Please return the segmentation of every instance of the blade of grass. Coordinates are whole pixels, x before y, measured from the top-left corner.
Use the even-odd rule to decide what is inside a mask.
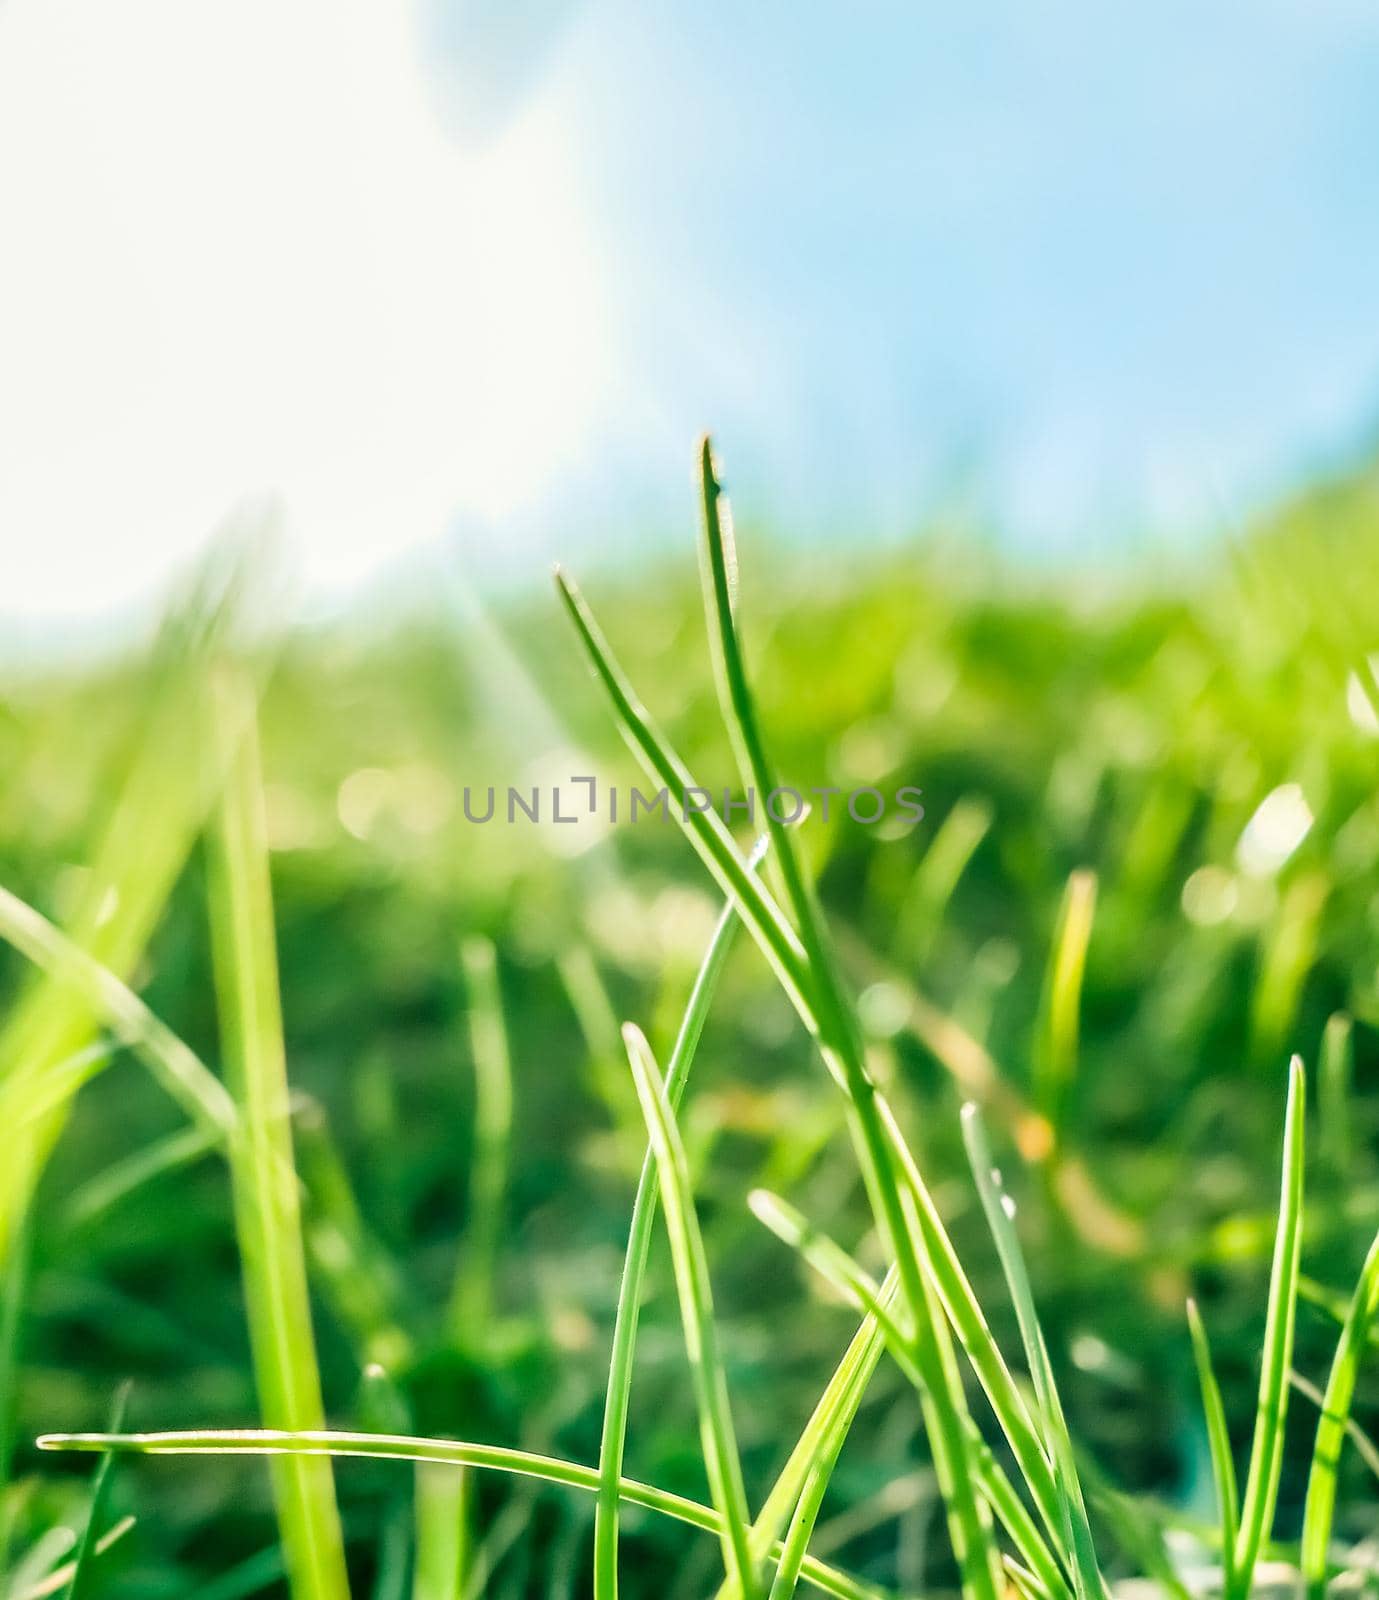
[[[1354,1418],[1350,1416],[1345,1421],[1345,1435],[1353,1445],[1361,1464],[1373,1478],[1379,1478],[1379,1447]],[[1327,1396],[1309,1379],[1294,1371],[1288,1374],[1288,1381],[1305,1400],[1310,1400],[1320,1411]]]
[[[1248,1600],[1260,1550],[1271,1529],[1283,1460],[1283,1435],[1288,1396],[1288,1373],[1291,1367],[1303,1218],[1305,1079],[1301,1060],[1294,1055],[1290,1064],[1288,1100],[1285,1121],[1280,1207],[1270,1283],[1256,1421],[1237,1540],[1232,1561],[1232,1588],[1226,1600]]]
[[[130,1195],[165,1174],[193,1164],[222,1144],[222,1136],[218,1130],[195,1126],[178,1130],[113,1163],[75,1191],[63,1209],[63,1222],[68,1229],[84,1227],[101,1218]]]
[[[1035,1105],[1054,1133],[1055,1147],[1061,1142],[1068,1089],[1076,1073],[1081,993],[1096,897],[1097,881],[1094,873],[1082,868],[1070,874],[1060,909],[1045,983],[1034,1060]]]
[[[412,1592],[413,1600],[459,1600],[464,1593],[472,1559],[472,1490],[470,1469],[426,1462],[416,1468],[414,1498],[415,1562]]]
[[[197,1124],[226,1137],[236,1124],[235,1105],[227,1090],[199,1057],[150,1010],[116,973],[19,898],[0,885],[0,936],[41,970],[55,988],[66,993],[69,1005],[74,997],[125,1044],[140,1054],[158,1081]]]
[[[790,1600],[797,1588],[803,1563],[823,1502],[826,1491],[871,1376],[864,1359],[860,1358],[853,1363],[835,1414],[821,1433],[782,1546],[782,1551],[769,1593],[769,1600]]]
[[[1375,1479],[1379,1481],[1379,1447],[1352,1417],[1348,1417],[1345,1426],[1346,1435],[1355,1448],[1361,1463]],[[1288,1375],[1291,1386],[1320,1410],[1324,1406],[1325,1397],[1322,1390],[1294,1370]]]
[[[1014,1205],[995,1166],[978,1107],[970,1103],[963,1110],[963,1133],[973,1174],[1013,1302],[1041,1416],[1046,1454],[1052,1462],[1063,1524],[1063,1548],[1071,1555],[1075,1588],[1080,1600],[1103,1600],[1107,1590],[1096,1558],[1073,1450],[1035,1305],[1023,1254],[1013,1223]]]
[[[723,1549],[725,1569],[748,1600],[759,1594],[758,1579],[750,1547],[748,1510],[725,1376],[719,1353],[707,1261],[693,1201],[687,1160],[658,1069],[645,1039],[633,1025],[626,1025],[623,1035],[657,1164],[662,1207],[672,1253],[687,1350],[695,1387],[704,1457],[713,1503],[723,1519]]]
[[[1348,1182],[1350,1165],[1352,1108],[1351,1099],[1354,1065],[1353,1025],[1350,1016],[1338,1011],[1328,1019],[1324,1030],[1318,1070],[1318,1097],[1319,1149],[1327,1179],[1339,1188]]]
[[[1057,1549],[1064,1550],[1061,1504],[1054,1472],[1043,1439],[995,1340],[904,1136],[888,1106],[881,1107],[894,1150],[913,1202],[913,1210],[927,1265],[946,1313],[1008,1441],[1035,1504]]]
[[[1231,1588],[1233,1555],[1239,1528],[1238,1488],[1224,1406],[1213,1365],[1207,1333],[1195,1301],[1188,1299],[1187,1315],[1201,1395],[1221,1527],[1223,1570],[1223,1586],[1228,1592]]]
[[[22,1584],[15,1590],[9,1600],[44,1600],[69,1586],[77,1569],[77,1561],[73,1559],[56,1568],[44,1577],[30,1584]],[[132,1515],[127,1515],[117,1520],[96,1542],[93,1553],[97,1557],[101,1556],[134,1528],[136,1520]]]
[[[110,775],[116,801],[96,836],[81,897],[71,919],[71,943],[120,977],[127,977],[140,960],[188,856],[221,774],[188,737],[188,730],[207,725],[208,669],[240,615],[235,593],[237,573],[215,594],[209,564],[192,597],[173,614],[142,680],[136,732],[125,755],[122,775]],[[7,1117],[28,1090],[42,1097],[54,1065],[68,1061],[92,1043],[94,1014],[84,997],[45,976],[36,978],[21,996],[0,1035],[0,1075],[7,1088]],[[66,1120],[68,1108],[83,1079],[76,1078],[19,1140],[8,1141],[0,1167],[0,1249],[4,1249]]]
[[[230,722],[241,729],[213,834],[209,879],[213,956],[226,1064],[243,1131],[231,1146],[231,1178],[252,1353],[263,1419],[270,1426],[291,1429],[322,1428],[324,1416],[308,1293],[297,1178],[295,1174],[258,748],[252,713],[245,709]],[[290,1585],[296,1600],[348,1600],[342,1533],[329,1463],[293,1460],[277,1464],[272,1476]]]
[[[918,1378],[910,1352],[911,1340],[882,1301],[877,1284],[846,1250],[779,1196],[758,1188],[748,1195],[748,1206],[760,1222],[772,1233],[796,1252],[853,1307],[875,1317],[887,1341],[896,1349],[909,1374]]]
[[[462,942],[460,953],[469,999],[469,1033],[474,1074],[475,1095],[467,1222],[448,1312],[452,1340],[458,1348],[480,1357],[491,1339],[495,1272],[501,1237],[512,1122],[512,1072],[494,946],[486,939],[476,935]],[[464,1469],[420,1467],[416,1481],[416,1565],[413,1600],[461,1600],[471,1574],[472,1486]]]
[[[710,440],[705,436],[700,447],[702,529],[701,562],[705,606],[722,714],[734,747],[742,783],[761,797],[779,871],[804,954],[809,996],[824,1058],[851,1101],[850,1127],[879,1230],[894,1256],[913,1332],[913,1355],[922,1379],[921,1402],[965,1590],[973,1600],[997,1593],[1001,1571],[986,1506],[975,1486],[970,1448],[971,1421],[953,1359],[946,1322],[934,1316],[933,1284],[925,1275],[884,1120],[884,1104],[867,1067],[861,1032],[811,882],[802,868],[787,826],[769,802],[777,783],[758,719],[739,634],[737,560],[730,509],[721,490]]]
[[[954,1545],[962,1560],[965,1586],[974,1600],[991,1600],[999,1590],[998,1561],[982,1502],[972,1482],[966,1432],[960,1387],[956,1391],[942,1372],[938,1343],[927,1336],[929,1299],[878,1107],[879,1097],[864,1062],[856,1019],[842,1000],[822,938],[813,939],[809,953],[772,899],[746,870],[726,828],[714,812],[682,807],[675,819],[739,911],[819,1047],[827,1065],[852,1102],[851,1126],[879,1224],[896,1254],[904,1294],[917,1330],[917,1359],[928,1368],[927,1399],[943,1437],[931,1440],[945,1493]],[[693,784],[688,771],[649,721],[575,586],[558,572],[560,591],[597,677],[608,694],[624,738],[649,774],[682,798]],[[801,905],[812,906],[812,899],[796,870]],[[793,847],[783,827],[772,833],[786,851]],[[735,633],[727,632],[735,652]]]
[[[810,1032],[817,1038],[826,1064],[852,1101],[851,1126],[878,1221],[897,1258],[904,1295],[916,1328],[916,1358],[926,1371],[925,1406],[953,1539],[968,1593],[977,1600],[990,1600],[999,1590],[998,1561],[983,1503],[972,1482],[964,1397],[944,1369],[942,1333],[931,1324],[930,1301],[877,1105],[879,1096],[866,1068],[855,1015],[844,999],[810,891],[796,861],[786,827],[767,804],[767,821],[801,931],[791,928],[775,902],[744,873],[730,835],[715,813],[683,806],[676,820],[737,906]],[[764,798],[775,788],[756,725],[735,629],[733,595],[711,454],[706,440],[701,451],[710,620],[717,621],[725,709],[740,757]],[[595,672],[610,697],[621,732],[647,771],[682,798],[692,783],[688,771],[651,724],[576,588],[558,573],[561,593]]]
[[[863,1321],[817,1403],[751,1528],[753,1558],[764,1558],[772,1548],[799,1501],[813,1466],[827,1448],[831,1430],[849,1429],[886,1345],[877,1318],[868,1314]],[[880,1301],[888,1307],[893,1302],[899,1280],[893,1270],[882,1287]],[[726,1579],[715,1600],[733,1600],[734,1592]],[[865,1374],[857,1388],[853,1387],[854,1375]]]
[[[594,1600],[616,1600],[618,1590],[619,1484],[621,1480],[642,1291],[656,1213],[659,1178],[655,1149],[647,1148],[635,1196],[616,1310],[600,1446],[601,1485],[595,1512],[594,1545]],[[722,911],[693,984],[667,1066],[665,1094],[672,1111],[678,1109],[711,1004],[732,946],[737,920],[730,904]],[[760,858],[760,846],[748,863],[750,869]]]
[[[475,937],[464,940],[460,954],[470,1001],[469,1028],[475,1080],[475,1109],[466,1236],[451,1298],[450,1323],[453,1335],[460,1347],[479,1352],[490,1330],[493,1306],[494,1274],[498,1255],[508,1171],[512,1123],[512,1073],[494,946],[486,939]]]
[[[389,1370],[407,1365],[414,1357],[414,1344],[407,1330],[414,1310],[401,1270],[367,1225],[348,1170],[333,1137],[323,1106],[313,1098],[294,1094],[292,1112],[296,1163],[301,1180],[304,1238],[313,1279],[352,1342],[368,1383],[375,1369]]]
[[[817,1029],[806,993],[804,954],[799,939],[766,889],[752,876],[730,833],[715,811],[685,806],[686,792],[698,788],[687,768],[656,727],[613,656],[606,639],[573,580],[558,568],[555,575],[559,594],[574,625],[592,669],[611,702],[619,730],[648,777],[666,788],[672,800],[671,814],[725,894],[734,902],[793,1003],[814,1033]]]
[[[994,812],[989,800],[964,795],[951,808],[929,842],[914,874],[899,920],[896,942],[905,969],[916,972],[924,963],[950,901],[970,861],[991,828]]]
[[[922,1391],[924,1381],[913,1355],[913,1345],[895,1321],[888,1297],[849,1253],[778,1196],[759,1190],[749,1195],[749,1206],[766,1227],[803,1257],[848,1303],[867,1312],[903,1373]],[[988,1504],[1051,1595],[1064,1596],[1071,1593],[1052,1553],[990,1450],[968,1418],[968,1451],[974,1479]],[[886,1282],[896,1280],[894,1267]]]
[[[1326,1589],[1328,1553],[1336,1500],[1338,1469],[1359,1370],[1368,1342],[1369,1332],[1379,1305],[1379,1236],[1375,1238],[1366,1257],[1336,1349],[1323,1398],[1314,1449],[1307,1481],[1300,1564],[1304,1584],[1312,1600],[1320,1600]]]
[[[83,1600],[91,1591],[93,1569],[101,1538],[101,1526],[105,1517],[112,1479],[114,1456],[109,1451],[103,1455],[95,1476],[86,1522],[75,1557],[67,1600]],[[130,1386],[126,1382],[117,1393],[111,1408],[109,1431],[118,1434],[123,1426]]]
[[[31,1218],[28,1210],[17,1220],[17,1231],[8,1250],[0,1254],[0,1577],[9,1571],[12,1509],[8,1493],[13,1465],[17,1431],[17,1410],[23,1319],[31,1272],[33,1243]]]
[[[109,1451],[153,1455],[235,1455],[315,1457],[356,1457],[451,1464],[533,1478],[556,1485],[596,1493],[600,1482],[599,1469],[557,1458],[499,1446],[419,1437],[328,1431],[239,1430],[191,1430],[140,1434],[57,1434],[41,1436],[36,1443],[43,1450]],[[625,1477],[619,1486],[622,1500],[721,1537],[725,1526],[718,1511],[683,1496]],[[820,1589],[843,1600],[882,1600],[883,1592],[813,1558],[805,1558],[803,1576]],[[774,1560],[782,1550],[778,1541],[769,1553]]]

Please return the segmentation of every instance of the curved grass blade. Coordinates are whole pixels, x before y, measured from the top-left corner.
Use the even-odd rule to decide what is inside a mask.
[[[1285,1122],[1280,1205],[1269,1292],[1256,1423],[1236,1545],[1232,1562],[1232,1586],[1228,1600],[1245,1600],[1250,1593],[1259,1553],[1272,1524],[1283,1460],[1283,1434],[1289,1388],[1301,1248],[1304,1165],[1305,1077],[1300,1058],[1294,1056],[1290,1064],[1288,1101]]]
[[[969,1103],[963,1110],[963,1131],[972,1170],[1015,1309],[1041,1417],[1046,1454],[1052,1462],[1063,1527],[1063,1547],[1071,1558],[1075,1588],[1080,1600],[1103,1600],[1106,1590],[1095,1553],[1072,1446],[1034,1302],[1024,1258],[1013,1224],[1014,1208],[993,1161],[978,1107]]]
[[[151,1072],[197,1124],[225,1136],[235,1127],[235,1104],[223,1085],[198,1056],[149,1009],[118,975],[25,902],[0,885],[0,936],[43,972],[55,984],[76,995],[127,1046],[143,1056]]]
[[[1213,1366],[1207,1334],[1195,1301],[1188,1299],[1187,1315],[1203,1404],[1203,1410],[1221,1525],[1224,1588],[1230,1591],[1234,1550],[1238,1535],[1239,1513],[1237,1482],[1223,1401]]]
[[[624,1037],[658,1170],[662,1203],[672,1255],[687,1350],[694,1380],[704,1458],[713,1503],[722,1517],[724,1566],[747,1600],[753,1600],[760,1592],[750,1547],[749,1514],[725,1377],[719,1353],[707,1261],[693,1202],[687,1160],[659,1073],[644,1036],[630,1023],[624,1029]]]
[[[658,1166],[654,1149],[647,1149],[636,1192],[616,1310],[600,1447],[601,1486],[595,1513],[594,1544],[594,1600],[616,1600],[618,1585],[619,1484],[621,1480],[641,1297],[657,1206]],[[713,998],[732,945],[737,921],[731,904],[721,914],[692,987],[668,1063],[664,1092],[672,1110],[678,1108]],[[760,846],[748,866],[760,859]]]
[[[240,1113],[241,1134],[231,1141],[231,1171],[236,1232],[240,1248],[251,1348],[263,1419],[272,1427],[319,1429],[325,1422],[309,1302],[297,1178],[295,1174],[258,747],[251,711],[233,720],[241,729],[213,835],[209,880],[213,956],[227,1071]],[[342,1533],[329,1462],[293,1460],[278,1463],[273,1474],[274,1494],[292,1591],[298,1600],[347,1600],[348,1590]]]
[[[1339,1460],[1348,1425],[1357,1377],[1379,1301],[1379,1235],[1369,1249],[1336,1349],[1321,1406],[1321,1413],[1307,1482],[1300,1564],[1304,1584],[1311,1600],[1320,1600],[1326,1588],[1328,1553],[1336,1500]]]
[[[599,1469],[526,1451],[473,1443],[408,1436],[326,1431],[236,1430],[192,1430],[133,1434],[58,1434],[41,1436],[36,1443],[43,1450],[105,1451],[153,1455],[233,1455],[366,1458],[439,1463],[502,1472],[593,1493],[598,1492]],[[725,1526],[719,1512],[694,1500],[626,1477],[619,1483],[622,1500],[721,1537]],[[885,1592],[807,1556],[802,1575],[818,1588],[843,1600],[885,1600]],[[781,1548],[777,1542],[769,1554],[775,1560]]]
[[[78,904],[70,922],[70,942],[116,974],[129,975],[138,964],[190,853],[221,774],[187,732],[206,726],[210,709],[209,669],[243,616],[236,573],[228,584],[202,580],[174,612],[142,677],[135,736],[125,754],[125,768],[111,783],[117,797],[94,840]],[[6,1083],[8,1108],[20,1106],[26,1093],[47,1094],[51,1069],[83,1051],[92,1042],[97,1019],[84,995],[46,975],[26,986],[0,1033],[0,1078]],[[67,1096],[58,1098],[19,1140],[8,1140],[0,1166],[0,1250],[5,1249],[65,1122],[70,1102],[84,1079],[73,1078]]]

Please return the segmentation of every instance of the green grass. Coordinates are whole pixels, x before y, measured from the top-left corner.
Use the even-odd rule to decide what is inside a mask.
[[[224,1053],[239,1120],[230,1140],[230,1167],[247,1318],[262,1417],[267,1426],[306,1431],[325,1424],[309,1298],[292,1136],[258,747],[253,716],[240,710],[236,688],[228,690],[224,719],[234,743],[212,839],[209,903]],[[285,1560],[295,1600],[342,1600],[349,1592],[341,1528],[329,1462],[294,1459],[275,1464],[273,1476]]]
[[[678,576],[609,592],[607,635],[571,579],[559,580],[575,649],[537,612],[507,618],[580,764],[601,780],[721,788],[726,756],[740,792],[792,781],[922,785],[929,817],[910,832],[868,829],[841,815],[728,827],[708,812],[622,830],[571,860],[539,833],[464,825],[457,792],[529,760],[449,628],[289,639],[257,697],[219,699],[233,611],[200,606],[148,674],[121,670],[16,686],[4,719],[0,811],[0,934],[16,949],[0,1074],[9,1239],[0,1341],[8,1576],[15,1593],[363,1595],[438,1600],[529,1594],[786,1600],[802,1582],[849,1600],[887,1592],[1098,1600],[1124,1577],[1242,1600],[1283,1562],[1314,1597],[1354,1566],[1366,1528],[1363,1435],[1375,1427],[1376,1169],[1373,748],[1345,688],[1369,641],[1368,479],[1332,490],[1323,537],[1305,505],[1284,514],[1187,595],[1014,597],[922,550],[888,570],[805,577],[799,558],[773,551],[770,581],[749,585],[708,444],[701,449],[700,620]],[[1313,821],[1280,860],[1256,815],[1283,784],[1298,784]],[[98,1494],[51,1449],[197,1454],[178,1469],[102,1465]],[[86,1434],[127,1371],[140,1432]],[[1285,1106],[1278,1071],[1291,1049],[1317,1061],[1315,1115],[1295,1064]],[[267,1454],[266,1475],[216,1459]],[[1288,1396],[1319,1393],[1319,1423]],[[1267,1192],[1282,1126],[1282,1186]]]

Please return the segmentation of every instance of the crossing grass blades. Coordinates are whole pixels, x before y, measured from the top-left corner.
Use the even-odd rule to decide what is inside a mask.
[[[219,983],[232,1065],[232,1106],[181,1044],[154,1025],[116,975],[70,957],[91,1001],[201,1109],[208,1137],[225,1145],[235,1186],[256,1364],[268,1430],[46,1435],[42,1448],[104,1452],[91,1529],[74,1563],[73,1594],[115,1531],[95,1528],[112,1457],[119,1454],[257,1454],[275,1458],[278,1521],[296,1600],[341,1600],[347,1585],[327,1457],[368,1457],[517,1475],[595,1497],[592,1588],[597,1600],[618,1595],[621,1510],[631,1504],[702,1530],[722,1547],[721,1600],[788,1600],[801,1582],[843,1600],[869,1600],[877,1590],[811,1554],[811,1539],[840,1453],[879,1363],[892,1361],[910,1385],[928,1437],[957,1573],[967,1600],[1105,1600],[1110,1590],[1099,1545],[1105,1536],[1083,1457],[1069,1431],[1019,1239],[1018,1182],[1003,1175],[978,1106],[966,1107],[963,1132],[974,1183],[1019,1331],[1018,1352],[999,1348],[904,1131],[869,1063],[857,1014],[792,830],[768,812],[758,851],[748,856],[715,812],[681,805],[676,818],[725,903],[664,1069],[636,1025],[623,1028],[629,1070],[646,1126],[647,1151],[633,1205],[615,1321],[598,1461],[585,1464],[486,1443],[324,1429],[306,1304],[301,1223],[295,1206],[272,944],[251,727],[230,767],[213,890]],[[783,1196],[756,1191],[753,1213],[856,1311],[859,1325],[771,1489],[754,1508],[746,1491],[707,1258],[678,1113],[728,949],[743,928],[765,957],[843,1097],[856,1161],[890,1268],[880,1281]],[[1371,1249],[1349,1306],[1323,1393],[1298,1546],[1274,1545],[1303,1238],[1306,1076],[1295,1057],[1282,1094],[1282,1181],[1269,1289],[1263,1312],[1257,1413],[1241,1490],[1205,1326],[1191,1303],[1185,1332],[1198,1370],[1218,1511],[1210,1589],[1227,1600],[1246,1600],[1281,1560],[1300,1591],[1319,1598],[1351,1559],[1332,1539],[1337,1461],[1351,1434],[1350,1405],[1379,1299],[1379,1238]],[[640,1306],[658,1214],[668,1235],[709,1496],[705,1504],[625,1476]],[[702,582],[721,706],[744,787],[766,795],[778,786],[744,662],[732,528],[708,441],[702,445]],[[574,581],[558,572],[557,589],[589,666],[629,747],[652,783],[682,797],[698,784],[636,695]],[[1065,917],[1051,967],[1051,1060],[1062,1075],[1076,1009],[1088,912]],[[506,1080],[491,969],[471,953],[470,966],[487,984],[492,1083]],[[1152,1534],[1146,1538],[1146,1575],[1181,1596],[1186,1584]],[[487,1172],[500,1186],[506,1101],[496,1094]],[[457,1316],[486,1305],[482,1267],[456,1291]],[[24,923],[43,960],[59,961],[60,935]],[[470,1514],[459,1493],[442,1502],[456,1519]]]

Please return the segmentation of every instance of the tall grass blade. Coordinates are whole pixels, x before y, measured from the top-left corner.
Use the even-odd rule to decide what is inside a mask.
[[[865,1066],[856,1018],[842,998],[823,939],[811,937],[808,950],[770,895],[747,872],[728,831],[714,812],[684,805],[675,817],[699,854],[736,906],[808,1028],[818,1040],[825,1062],[852,1102],[851,1126],[879,1224],[895,1252],[904,1296],[917,1329],[918,1360],[929,1368],[925,1405],[938,1408],[930,1418],[944,1437],[931,1437],[965,1585],[974,1600],[994,1596],[999,1586],[998,1563],[984,1507],[972,1481],[965,1426],[951,1407],[962,1396],[942,1371],[940,1336],[928,1339],[930,1291],[925,1283],[880,1114],[880,1098]],[[689,773],[650,722],[576,588],[558,572],[559,588],[595,673],[609,697],[624,738],[649,774],[682,800],[693,785]],[[806,906],[811,930],[816,926],[811,897],[800,873],[797,910]],[[730,606],[724,605],[731,651],[740,668]],[[782,849],[792,848],[788,835],[781,832]]]
[[[159,1433],[44,1435],[37,1442],[40,1449],[166,1454],[246,1455],[302,1457],[353,1457],[439,1463],[503,1472],[596,1494],[601,1479],[597,1468],[507,1447],[419,1437],[327,1431],[233,1430],[191,1430]],[[622,1500],[724,1538],[724,1520],[716,1510],[680,1495],[625,1477],[619,1486]],[[809,1556],[801,1569],[806,1580],[841,1600],[883,1600],[885,1593]],[[778,1541],[769,1553],[772,1559],[778,1558],[781,1548]]]
[[[647,1262],[655,1221],[659,1178],[655,1149],[648,1147],[636,1190],[616,1310],[600,1446],[601,1484],[595,1514],[593,1579],[595,1600],[616,1600],[618,1589],[619,1486],[622,1474],[640,1306]],[[664,1094],[673,1112],[678,1108],[711,1004],[733,943],[737,920],[731,904],[722,911],[693,984],[667,1066]]]
[[[1314,1449],[1307,1481],[1300,1563],[1304,1583],[1311,1600],[1320,1600],[1326,1589],[1328,1554],[1335,1508],[1340,1457],[1347,1430],[1357,1378],[1379,1302],[1379,1236],[1375,1237],[1367,1256],[1343,1326],[1324,1393]]]
[[[236,1231],[240,1249],[251,1346],[262,1415],[267,1425],[288,1429],[322,1428],[324,1415],[311,1318],[293,1150],[257,737],[250,712],[233,719],[241,728],[213,835],[209,881],[213,955],[227,1071],[243,1129],[230,1148]],[[279,1525],[295,1600],[348,1600],[342,1535],[329,1462],[295,1459],[276,1464],[273,1478]]]
[[[1071,1557],[1075,1587],[1080,1600],[1101,1600],[1106,1591],[1094,1548],[1072,1446],[1037,1313],[1022,1250],[1013,1223],[1014,1207],[993,1160],[978,1107],[969,1103],[963,1110],[963,1131],[972,1170],[1015,1309],[1041,1417],[1046,1453],[1053,1466],[1063,1525],[1063,1547]]]
[[[1289,1389],[1288,1374],[1291,1368],[1303,1219],[1305,1076],[1300,1058],[1294,1056],[1290,1064],[1288,1097],[1284,1134],[1280,1206],[1271,1274],[1256,1422],[1233,1562],[1230,1600],[1245,1600],[1250,1593],[1259,1552],[1271,1529],[1283,1462],[1283,1437]]]
[[[924,1376],[922,1398],[949,1517],[950,1531],[969,1596],[986,1595],[999,1587],[998,1563],[985,1508],[973,1485],[964,1397],[950,1367],[946,1325],[933,1324],[930,1286],[925,1280],[881,1118],[880,1099],[866,1065],[860,1027],[842,981],[824,921],[778,806],[771,803],[778,786],[757,718],[739,635],[737,561],[730,511],[719,485],[711,444],[706,436],[700,446],[702,517],[701,572],[721,709],[732,740],[742,780],[762,804],[779,871],[804,955],[808,994],[824,1058],[852,1102],[851,1128],[879,1227],[895,1254],[903,1294],[914,1328],[915,1358]]]
[[[1238,1489],[1224,1405],[1213,1365],[1207,1333],[1195,1301],[1188,1299],[1187,1315],[1200,1390],[1221,1526],[1224,1588],[1229,1592],[1232,1582],[1232,1566],[1239,1525]]]
[[[713,1502],[722,1517],[724,1568],[748,1600],[754,1600],[760,1591],[750,1546],[749,1514],[725,1377],[720,1357],[707,1261],[693,1202],[687,1160],[661,1078],[645,1038],[630,1024],[623,1030],[628,1054],[656,1160],[667,1233],[670,1241],[685,1338],[696,1394],[705,1464]]]

